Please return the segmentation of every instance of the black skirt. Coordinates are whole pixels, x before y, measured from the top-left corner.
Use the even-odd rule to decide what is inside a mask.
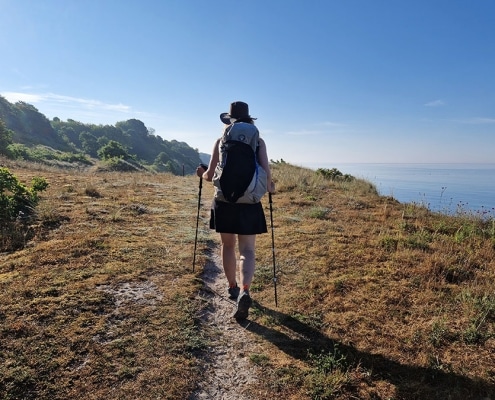
[[[267,232],[267,226],[263,208],[261,202],[253,204],[245,204],[231,203],[213,200],[211,211],[210,224],[210,228],[220,233],[229,233],[245,235],[261,234]]]

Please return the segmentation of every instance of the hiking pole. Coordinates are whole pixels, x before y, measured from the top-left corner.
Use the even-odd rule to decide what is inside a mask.
[[[272,203],[272,193],[268,192],[269,196],[270,216],[271,228],[272,244],[272,248],[273,270],[273,275],[274,289],[275,303],[276,307],[278,307],[277,294],[277,283],[276,270],[275,255],[274,234],[273,214]]]
[[[197,244],[198,230],[199,222],[199,218],[201,203],[201,199],[202,185],[203,179],[201,175],[199,182],[198,203],[197,211],[196,228],[195,238],[194,247],[193,264],[192,268],[193,270],[193,274],[195,271],[196,252]],[[207,166],[203,164],[199,164],[203,169],[207,170]]]

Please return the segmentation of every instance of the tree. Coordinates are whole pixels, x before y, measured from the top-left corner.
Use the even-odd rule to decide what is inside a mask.
[[[4,124],[3,120],[0,119],[0,154],[8,155],[9,157],[10,153],[7,147],[13,143],[12,138],[13,136],[13,132],[6,128],[5,124]]]
[[[83,151],[93,157],[97,156],[97,152],[99,147],[98,142],[96,137],[90,133],[86,131],[82,131],[79,136],[79,139],[81,143]]]
[[[126,121],[121,121],[116,123],[115,126],[120,129],[125,133],[128,133],[131,137],[134,136],[147,137],[149,134],[149,132],[145,125],[142,121],[135,119],[130,119]]]
[[[155,159],[153,165],[156,170],[162,172],[172,172],[172,168],[171,170],[172,165],[171,163],[172,161],[169,155],[165,152],[160,152],[156,158]]]
[[[99,149],[97,153],[100,158],[104,160],[108,160],[114,158],[127,159],[131,157],[125,148],[118,142],[111,140],[107,144]]]
[[[154,161],[154,164],[165,164],[171,159],[169,155],[165,152],[160,152]]]

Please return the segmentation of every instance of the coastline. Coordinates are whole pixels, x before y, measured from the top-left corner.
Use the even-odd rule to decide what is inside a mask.
[[[306,163],[301,166],[313,169],[324,168],[336,168],[344,174],[349,174],[361,179],[369,181],[374,184],[381,195],[393,197],[402,203],[417,203],[427,207],[433,211],[451,214],[470,212],[495,215],[495,163],[323,163],[319,165],[315,163]]]

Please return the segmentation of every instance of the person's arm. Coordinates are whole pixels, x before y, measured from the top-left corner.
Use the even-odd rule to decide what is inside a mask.
[[[268,190],[270,193],[274,193],[275,189],[275,185],[273,181],[272,180],[272,176],[268,158],[266,145],[263,139],[259,138],[259,142],[258,159],[259,163],[264,170],[266,171],[267,175],[267,186]]]
[[[202,167],[200,165],[197,169],[197,175],[206,180],[207,181],[212,181],[216,166],[218,164],[219,158],[219,141],[222,139],[217,139],[215,142],[214,146],[208,167],[206,170]]]

